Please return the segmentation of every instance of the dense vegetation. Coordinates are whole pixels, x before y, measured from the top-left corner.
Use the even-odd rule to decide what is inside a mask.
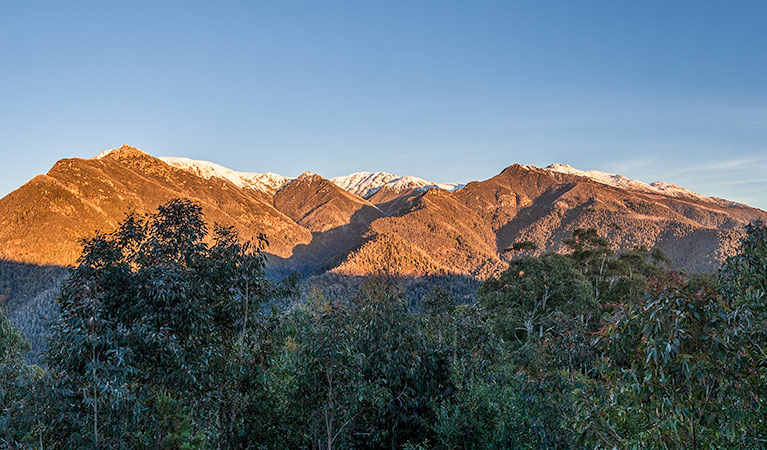
[[[671,271],[662,253],[642,248],[616,255],[594,230],[579,230],[565,242],[571,252],[529,257],[530,246],[520,242],[509,250],[518,253],[505,273],[482,284],[473,303],[459,302],[447,289],[435,288],[414,304],[386,278],[369,278],[353,299],[333,299],[317,290],[291,303],[291,283],[274,284],[264,276],[263,239],[242,243],[232,229],[217,227],[209,234],[198,204],[176,199],[149,216],[130,215],[115,232],[89,239],[58,300],[60,315],[54,326],[50,346],[40,366],[27,364],[22,357],[28,345],[3,314],[0,320],[0,445],[8,447],[67,448],[378,448],[405,449],[500,448],[559,449],[666,448],[670,449],[763,448],[767,445],[767,295],[767,228],[761,223],[750,225],[740,253],[726,261],[716,276],[687,275]]]
[[[25,360],[30,363],[39,364],[40,356],[47,347],[47,341],[50,336],[51,326],[58,317],[58,308],[56,304],[56,299],[67,273],[65,268],[57,266],[42,266],[21,263],[0,259],[0,302],[12,325],[26,337],[30,345],[29,350],[25,355]]]

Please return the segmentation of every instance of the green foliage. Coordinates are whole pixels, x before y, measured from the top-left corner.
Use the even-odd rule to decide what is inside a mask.
[[[12,359],[16,359],[27,349],[29,345],[20,332],[13,327],[5,313],[4,308],[0,307],[0,359],[5,360]]]
[[[747,424],[743,415],[743,365],[737,350],[726,338],[732,324],[728,319],[728,309],[711,284],[706,285],[671,274],[668,278],[656,281],[649,291],[645,305],[624,305],[614,313],[611,319],[601,331],[597,343],[604,352],[605,361],[601,373],[604,381],[597,398],[585,396],[580,398],[580,414],[578,428],[586,445],[609,448],[618,443],[621,448],[642,448],[662,445],[666,448],[731,448],[741,444]]]
[[[762,221],[748,225],[739,253],[729,258],[723,265],[719,273],[721,292],[730,307],[729,320],[739,326],[728,337],[742,351],[749,371],[748,384],[745,391],[751,394],[747,397],[750,416],[749,439],[760,444],[767,444],[767,366],[767,227]]]
[[[157,213],[146,216],[130,215],[115,232],[84,241],[84,250],[59,299],[61,318],[57,325],[48,359],[57,404],[75,405],[49,421],[54,445],[67,446],[93,445],[113,448],[155,446],[182,448],[184,439],[194,440],[202,432],[225,443],[241,423],[240,410],[248,398],[236,394],[246,375],[235,368],[245,361],[246,346],[260,315],[259,306],[276,292],[264,276],[263,244],[239,243],[233,229],[216,227],[211,244],[204,242],[207,233],[200,206],[185,200],[174,200],[158,208]],[[173,427],[157,427],[165,419],[173,421]],[[168,405],[180,402],[169,419]],[[147,429],[157,429],[156,435],[147,437]]]
[[[454,392],[442,402],[436,405],[436,416],[430,428],[429,440],[435,448],[472,448],[476,449],[495,448],[568,448],[568,432],[559,426],[558,388],[548,380],[539,380],[513,361],[500,340],[493,337],[491,320],[475,306],[462,307],[465,319],[459,332],[466,332],[470,336],[458,342],[450,373]]]
[[[28,395],[34,389],[34,385],[40,374],[38,367],[26,365],[23,359],[23,355],[30,346],[19,331],[13,327],[5,314],[4,308],[0,307],[0,447],[7,448],[21,447],[28,433],[29,409]]]
[[[189,450],[207,447],[205,434],[194,424],[192,412],[183,403],[168,392],[157,393],[156,404],[152,406],[152,414],[154,421],[140,434],[144,435],[137,441],[147,443],[152,442],[152,448],[172,450]]]
[[[598,271],[601,264],[605,259],[613,253],[606,239],[598,235],[597,230],[593,228],[583,229],[578,229],[574,230],[572,237],[568,238],[563,241],[566,246],[572,250],[572,256],[575,261],[583,265],[583,270],[587,272]]]
[[[746,234],[739,253],[727,259],[720,270],[720,275],[722,290],[735,307],[747,308],[752,320],[762,321],[767,319],[767,227],[764,223],[758,222],[750,225],[746,228]]]
[[[493,398],[502,398],[503,402],[490,403],[491,423],[495,423],[496,430],[476,448],[501,448],[515,446],[522,448],[574,448],[574,434],[565,425],[565,419],[574,413],[570,399],[570,392],[588,382],[588,375],[593,374],[596,355],[591,343],[592,333],[597,330],[602,311],[594,296],[592,286],[579,268],[578,262],[570,255],[547,254],[536,258],[524,257],[511,261],[509,269],[496,279],[488,279],[480,289],[480,303],[492,313],[492,326],[505,340],[504,347],[511,352],[510,357],[497,371],[505,376],[499,380],[482,381],[474,386],[480,394]]]
[[[290,384],[286,389],[290,392],[285,415],[300,425],[290,436],[302,436],[303,441],[294,442],[296,446],[313,446],[317,448],[397,448],[407,442],[425,439],[424,428],[430,419],[430,405],[451,391],[447,385],[448,367],[447,349],[432,348],[426,334],[428,326],[420,316],[408,312],[408,303],[383,280],[370,280],[352,303],[331,302],[316,296],[306,305],[292,309],[284,320],[288,329],[282,359],[285,368],[281,368]]]
[[[654,248],[650,250],[643,246],[637,246],[630,250],[615,255],[607,240],[599,236],[596,230],[592,228],[575,230],[572,237],[564,240],[564,245],[572,251],[568,256],[572,259],[575,265],[591,284],[596,301],[602,305],[630,303],[641,301],[647,279],[654,276],[661,276],[667,272],[672,263],[660,248]]]
[[[523,449],[764,448],[766,440],[767,348],[767,230],[761,223],[750,226],[740,253],[724,263],[718,278],[672,273],[662,252],[639,247],[616,256],[594,230],[577,230],[567,244],[573,251],[567,255],[518,256],[505,272],[482,283],[476,302],[467,302],[463,293],[473,282],[445,277],[404,283],[403,278],[371,278],[333,291],[321,278],[312,292],[281,311],[269,300],[287,293],[264,277],[263,239],[242,243],[231,229],[217,227],[208,235],[199,205],[176,199],[147,216],[130,215],[115,232],[90,239],[64,287],[45,370],[24,363],[25,341],[3,314],[0,323],[0,447],[184,449],[188,448]],[[521,242],[517,251],[533,250]]]
[[[422,309],[425,314],[429,316],[443,316],[452,314],[454,312],[456,305],[451,293],[445,289],[438,286],[422,298]]]
[[[58,309],[55,304],[55,299],[66,276],[66,268],[51,266],[41,266],[19,263],[0,259],[0,306],[4,307],[10,321],[26,338],[30,342],[30,347],[24,355],[27,362],[39,364],[39,355],[46,350],[46,341],[50,334],[51,325],[58,317]]]
[[[589,283],[577,269],[569,257],[555,254],[547,254],[538,258],[526,257],[511,261],[509,268],[498,278],[488,279],[479,290],[481,303],[490,311],[494,313],[498,332],[505,340],[523,343],[543,338],[545,334],[555,330],[562,317],[580,315],[590,322],[598,317],[599,308],[594,299]]]
[[[606,269],[601,277],[591,280],[596,286],[597,291],[601,293],[603,303],[613,304],[636,303],[641,301],[648,278],[661,276],[666,272],[665,267],[670,264],[660,248],[656,248],[651,251],[644,247],[639,246],[629,251],[623,252],[615,258],[608,260]]]
[[[362,400],[367,394],[368,387],[362,377],[362,356],[355,347],[350,308],[345,304],[326,302],[317,297],[308,306],[298,308],[291,313],[285,325],[289,327],[288,334],[284,344],[281,367],[278,367],[289,384],[283,388],[290,393],[287,399],[286,416],[297,426],[286,436],[294,441],[295,446],[310,445],[321,448],[332,448],[349,442],[349,435],[360,413]]]

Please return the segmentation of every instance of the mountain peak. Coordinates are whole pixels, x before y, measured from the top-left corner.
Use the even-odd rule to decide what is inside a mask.
[[[516,163],[506,167],[501,173],[506,173],[506,174],[517,171],[522,170],[528,171],[532,170],[541,169],[536,166],[532,165],[528,165]]]
[[[320,180],[324,180],[324,178],[323,177],[319,175],[309,171],[305,171],[296,178],[296,181],[304,181],[311,182],[319,179]]]
[[[560,171],[576,171],[578,170],[574,168],[568,164],[567,164],[553,163],[555,164],[551,164],[546,167],[547,170]]]
[[[116,157],[120,159],[127,157],[144,156],[148,156],[148,154],[135,147],[125,144],[120,147],[116,149],[111,149],[105,150],[96,155],[94,159],[102,159],[108,156],[112,157]]]
[[[365,198],[369,198],[382,188],[387,188],[396,192],[400,192],[412,189],[419,190],[426,190],[432,188],[437,188],[449,191],[460,189],[463,185],[456,183],[435,183],[418,177],[410,176],[401,176],[385,172],[359,172],[348,175],[331,178],[330,181],[347,191]]]

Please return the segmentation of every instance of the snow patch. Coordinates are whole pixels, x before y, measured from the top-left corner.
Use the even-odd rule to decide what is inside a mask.
[[[411,189],[424,190],[435,188],[452,191],[462,188],[464,185],[456,183],[435,183],[418,177],[410,176],[400,176],[385,172],[359,172],[348,175],[331,178],[330,181],[349,192],[367,199],[383,187],[399,192]]]
[[[241,188],[247,188],[259,190],[268,193],[273,193],[293,179],[269,172],[265,173],[245,172],[239,172],[211,162],[200,160],[193,160],[189,158],[181,157],[160,157],[159,159],[172,166],[192,173],[205,179],[215,178],[226,179]]]
[[[108,155],[116,150],[117,149],[110,149],[100,152],[97,156],[96,154],[95,159],[102,159]]]
[[[619,188],[651,193],[659,194],[671,197],[682,197],[698,199],[711,200],[711,198],[706,197],[673,184],[657,181],[650,184],[628,178],[622,175],[594,170],[587,171],[576,169],[566,164],[553,164],[546,167],[545,170],[585,177],[604,184]]]
[[[353,194],[366,198],[372,195],[371,189],[377,190],[383,185],[399,178],[397,175],[384,172],[358,172],[348,175],[331,178],[330,181],[345,190]]]

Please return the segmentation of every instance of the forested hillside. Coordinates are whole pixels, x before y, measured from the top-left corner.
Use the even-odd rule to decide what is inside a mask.
[[[20,263],[0,259],[0,308],[3,308],[13,326],[26,338],[30,345],[29,351],[25,355],[27,361],[38,363],[40,354],[45,351],[47,345],[46,341],[50,334],[50,326],[58,317],[58,309],[55,300],[67,275],[66,268],[55,266],[42,266]]]
[[[580,228],[561,242],[562,253],[538,253],[532,241],[516,241],[505,254],[509,268],[484,280],[471,299],[439,287],[411,296],[386,272],[350,283],[360,286],[354,296],[335,295],[319,283],[299,298],[291,279],[278,284],[266,278],[264,239],[242,240],[234,227],[208,227],[201,204],[177,198],[150,213],[129,215],[114,231],[89,238],[58,299],[59,314],[42,365],[29,365],[21,358],[28,345],[3,314],[0,318],[0,444],[12,448],[366,448],[415,449],[489,448],[567,449],[660,448],[680,449],[763,448],[767,438],[766,413],[767,375],[767,228],[761,222],[749,225],[737,251],[712,275],[678,273],[661,250],[639,246],[616,253],[596,228]],[[374,268],[379,262],[360,254]]]

